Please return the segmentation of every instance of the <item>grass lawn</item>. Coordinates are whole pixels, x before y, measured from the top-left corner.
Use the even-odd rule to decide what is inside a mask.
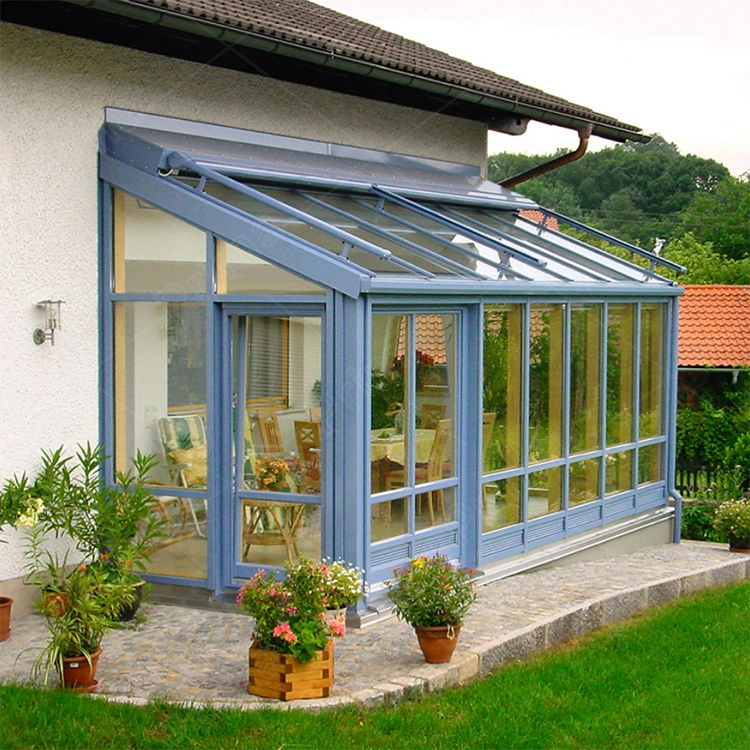
[[[680,600],[521,663],[506,665],[484,681],[376,710],[349,708],[318,714],[302,711],[188,710],[158,703],[136,708],[58,691],[34,690],[12,685],[0,686],[0,749],[22,748],[180,748],[271,748],[275,750],[386,748],[438,750],[458,748],[643,748],[750,750],[750,580]]]

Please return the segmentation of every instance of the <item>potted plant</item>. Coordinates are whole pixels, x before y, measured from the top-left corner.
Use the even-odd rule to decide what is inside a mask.
[[[30,484],[25,474],[20,477],[15,477],[6,481],[0,491],[0,530],[5,526],[16,528],[26,526],[33,526],[36,522],[36,516],[39,509],[40,501],[29,492]],[[0,595],[0,642],[10,638],[12,605],[14,600],[10,597]],[[7,541],[0,538],[0,543]]]
[[[472,577],[475,571],[454,567],[443,554],[432,557],[419,557],[412,560],[406,569],[395,568],[393,580],[387,582],[388,592],[398,618],[405,621],[414,627],[420,646],[427,662],[434,663],[443,663],[451,660],[465,616],[476,599]]]
[[[145,572],[150,553],[157,539],[164,535],[164,520],[152,512],[151,490],[146,487],[148,473],[157,463],[153,456],[145,456],[139,452],[133,460],[133,470],[115,473],[115,484],[109,486],[104,480],[103,470],[106,459],[102,446],[79,446],[75,455],[63,455],[62,447],[53,452],[43,452],[41,469],[32,484],[23,476],[9,481],[6,488],[11,499],[22,497],[39,501],[37,519],[41,533],[69,537],[86,565],[99,570],[108,583],[133,587],[142,590],[143,581],[135,571]],[[127,610],[121,614],[125,617],[132,616]],[[141,599],[136,591],[135,602]]]
[[[718,508],[714,520],[714,526],[716,530],[727,535],[730,551],[750,553],[750,503],[745,499],[724,501]]]
[[[40,590],[43,598],[49,600],[45,606],[47,612],[51,614],[60,614],[66,607],[66,597],[64,593],[64,582],[71,570],[69,563],[69,550],[65,552],[61,559],[57,553],[52,553],[45,545],[47,539],[40,525],[34,525],[26,530],[26,546],[23,554],[27,561],[24,567],[25,573],[24,584],[37,586]]]
[[[88,692],[94,690],[98,684],[95,675],[104,634],[117,626],[116,618],[120,609],[135,597],[131,586],[108,582],[101,571],[81,565],[62,579],[61,590],[66,599],[66,607],[59,612],[53,600],[42,598],[37,605],[40,612],[46,616],[46,623],[49,633],[47,643],[35,662],[32,672],[35,677],[42,674],[45,686],[54,667],[63,685],[79,692]]]
[[[321,567],[325,576],[325,588],[324,597],[326,609],[325,613],[326,619],[335,619],[343,624],[345,621],[347,608],[354,605],[361,598],[367,594],[367,587],[364,583],[362,570],[341,560],[336,560],[329,563],[323,563]]]
[[[237,604],[255,618],[249,657],[248,693],[256,695],[287,700],[328,696],[333,682],[333,642],[331,636],[343,635],[345,627],[337,621],[328,621],[324,618],[326,581],[322,566],[301,556],[297,564],[287,563],[285,567],[286,578],[282,582],[263,569],[257,573],[237,592]]]

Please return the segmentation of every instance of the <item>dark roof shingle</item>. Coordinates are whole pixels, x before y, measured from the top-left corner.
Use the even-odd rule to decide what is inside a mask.
[[[612,127],[618,131],[631,132],[636,139],[642,134],[639,128],[544,92],[401,36],[306,0],[130,0],[130,5],[142,5],[216,24],[307,48],[328,52],[332,55],[364,62],[498,98]],[[112,0],[111,7],[118,1]]]

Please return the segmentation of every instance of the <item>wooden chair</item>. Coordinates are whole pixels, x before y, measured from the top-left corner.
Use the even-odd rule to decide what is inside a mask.
[[[167,468],[175,486],[193,489],[206,489],[207,479],[207,442],[205,421],[202,415],[196,414],[172,417],[163,417],[158,420],[158,426]],[[207,506],[206,501],[197,501],[192,498],[179,498],[189,512],[196,529],[196,533],[201,537],[205,536],[196,508],[196,502],[201,503],[205,522]]]
[[[317,422],[321,422],[322,418],[322,411],[321,407],[314,407],[309,409],[310,421]]]
[[[437,424],[435,436],[427,463],[423,464],[417,464],[415,468],[415,479],[417,484],[421,484],[436,481],[443,478],[446,459],[446,452],[449,442],[452,437],[452,419],[441,419]],[[431,525],[435,524],[435,509],[439,510],[443,523],[446,519],[444,496],[443,490],[430,490],[417,496],[418,505],[416,512],[420,513],[422,497],[426,498]],[[404,486],[406,473],[404,468],[390,471],[386,478],[387,489]]]
[[[321,423],[317,421],[295,421],[294,425],[296,441],[300,460],[300,491],[304,493],[319,493],[321,484],[320,458],[321,454]]]
[[[267,454],[284,454],[284,448],[277,416],[277,410],[273,408],[258,408],[255,412],[260,434],[263,444],[263,452]]]
[[[299,528],[302,523],[305,505],[296,503],[282,503],[254,499],[244,501],[244,522],[242,535],[243,557],[247,558],[251,545],[265,546],[284,545],[286,549],[287,558],[290,563],[294,561],[293,552],[299,559],[299,552],[297,546],[297,537]]]
[[[446,407],[444,404],[430,404],[426,403],[422,405],[419,428],[422,429],[436,429],[439,421],[445,419]]]

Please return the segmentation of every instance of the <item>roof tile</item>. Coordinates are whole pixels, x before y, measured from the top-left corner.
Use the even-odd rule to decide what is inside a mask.
[[[750,367],[750,286],[712,285],[687,285],[683,296],[680,300],[678,361],[679,367]]]
[[[306,0],[131,0],[132,3],[156,7],[173,13],[197,18],[311,48],[436,80],[496,97],[537,107],[639,134],[639,128],[544,92],[401,36]]]

